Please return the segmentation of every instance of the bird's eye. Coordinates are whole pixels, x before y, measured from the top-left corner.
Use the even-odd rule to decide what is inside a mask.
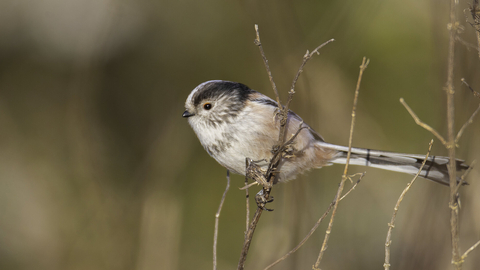
[[[203,106],[203,107],[205,110],[209,110],[213,107],[211,103],[205,103]]]

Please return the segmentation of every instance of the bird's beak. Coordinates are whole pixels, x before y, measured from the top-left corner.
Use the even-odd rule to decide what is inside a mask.
[[[194,113],[190,113],[187,109],[182,115],[182,117],[183,117],[187,118],[196,115]]]

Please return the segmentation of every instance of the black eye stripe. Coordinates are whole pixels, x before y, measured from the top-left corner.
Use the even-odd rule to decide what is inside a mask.
[[[226,95],[233,96],[241,103],[245,102],[249,95],[255,91],[251,90],[248,86],[238,83],[226,81],[221,81],[219,82],[211,82],[204,85],[202,89],[199,89],[197,93],[193,97],[193,105],[197,106],[202,103],[202,101],[219,99],[221,96]]]

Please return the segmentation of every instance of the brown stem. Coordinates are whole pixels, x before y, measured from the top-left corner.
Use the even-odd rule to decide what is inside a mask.
[[[385,261],[384,266],[385,270],[389,270],[390,268],[390,248],[392,240],[391,239],[393,229],[395,225],[396,216],[400,205],[405,195],[418,177],[423,169],[427,161],[432,148],[433,142],[433,138],[429,144],[429,148],[425,158],[417,173],[412,180],[408,183],[406,188],[403,191],[397,201],[396,205],[395,205],[393,214],[390,223],[388,223],[389,228],[388,229],[385,245]]]
[[[224,192],[220,202],[219,207],[216,213],[215,218],[214,238],[213,245],[213,269],[216,270],[217,268],[217,244],[218,234],[219,220],[222,208],[228,191],[230,186],[230,177],[228,169],[227,171],[227,184]]]
[[[451,210],[450,222],[452,247],[452,261],[455,269],[462,269],[462,263],[460,256],[458,225],[458,218],[459,210],[457,198],[458,199],[456,174],[455,143],[455,128],[454,98],[455,90],[453,85],[454,73],[454,61],[455,39],[458,23],[456,19],[456,0],[451,0],[450,8],[449,41],[447,75],[447,80],[445,88],[447,96],[447,146],[449,157],[449,162],[448,167],[450,179],[450,195],[449,206]]]
[[[356,109],[360,85],[364,70],[366,69],[369,62],[369,60],[364,57],[361,65],[358,79],[356,87],[353,105],[352,112],[352,118],[350,130],[349,145],[349,149],[348,153],[345,167],[339,187],[337,191],[335,202],[332,213],[320,252],[314,265],[313,264],[313,269],[317,270],[318,269],[324,253],[327,248],[327,245],[332,228],[334,219],[338,205],[339,199],[342,193],[344,186],[345,182],[348,178],[347,173],[351,154],[351,150],[352,146],[354,125],[355,125]]]

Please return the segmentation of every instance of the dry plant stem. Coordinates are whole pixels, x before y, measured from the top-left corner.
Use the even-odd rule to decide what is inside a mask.
[[[359,176],[359,178],[353,185],[340,199],[340,201],[344,199],[345,197],[349,195],[349,193],[353,191],[364,176],[367,173],[365,172],[363,173],[357,173],[353,175],[350,175],[349,178],[356,177],[354,176]],[[351,178],[350,180],[352,181]]]
[[[480,11],[479,0],[473,0],[473,1],[472,5],[470,9],[473,20],[474,21],[472,25],[476,31],[477,42],[478,48],[477,48],[480,58]]]
[[[237,269],[244,269],[244,266],[253,235],[262,213],[264,209],[257,207],[256,211],[252,220],[251,225],[247,229],[245,235],[244,244],[238,265],[237,264]],[[302,129],[307,127],[303,127],[303,123],[301,123],[296,133],[276,151],[273,158],[269,165],[269,170],[267,174],[271,179],[269,183],[271,183],[275,176],[275,169],[277,165],[271,165],[276,164],[281,160],[281,155],[285,150],[286,146],[293,142],[293,141]],[[263,190],[266,199],[268,200],[268,196],[270,192],[271,188],[264,187]]]
[[[469,88],[475,97],[480,98],[480,93],[476,91],[468,84],[464,78],[462,78],[461,81],[463,83]]]
[[[469,253],[479,246],[480,244],[480,240],[478,241],[463,254],[461,258],[462,261],[465,260]]]
[[[450,8],[449,39],[447,74],[447,80],[445,88],[447,96],[447,147],[449,155],[449,162],[448,167],[450,179],[450,197],[449,206],[451,210],[450,221],[452,248],[452,264],[454,265],[454,269],[461,269],[463,263],[460,257],[461,257],[459,245],[459,235],[458,231],[459,227],[458,222],[458,218],[459,210],[457,198],[456,162],[455,155],[455,143],[454,116],[455,118],[454,109],[454,97],[455,91],[453,86],[454,68],[454,59],[455,39],[457,28],[456,26],[458,23],[456,19],[456,8],[457,0],[451,0]]]
[[[396,216],[400,205],[405,195],[416,180],[421,172],[428,158],[432,148],[433,142],[433,140],[431,140],[426,156],[422,164],[417,173],[411,181],[411,182],[407,184],[406,188],[403,191],[398,199],[396,204],[394,208],[394,210],[390,223],[388,223],[388,230],[385,245],[385,261],[384,266],[385,270],[389,270],[390,268],[390,249],[392,232],[395,225]]]
[[[271,264],[267,266],[264,270],[267,270],[284,260],[299,249],[311,236],[316,230],[320,224],[328,214],[330,212],[336,201],[336,198],[335,198],[324,213],[315,224],[309,232],[299,244],[286,254]],[[361,174],[360,173],[360,177],[348,191],[341,197],[339,201],[343,200],[350,192],[354,190],[363,177],[365,173]]]
[[[467,121],[461,128],[457,134],[455,140],[455,144],[456,146],[461,137],[463,133],[466,128],[467,127],[472,123],[474,118],[478,113],[480,110],[480,103],[478,107]]]
[[[254,233],[259,220],[263,211],[263,209],[259,207],[257,207],[257,209],[252,219],[252,222],[245,235],[244,245],[242,249],[242,251],[239,262],[237,268],[239,270],[245,269],[244,268],[244,266],[248,252],[251,242]]]
[[[356,87],[353,105],[352,112],[352,118],[350,130],[349,143],[349,149],[348,153],[345,167],[340,184],[335,197],[335,203],[333,207],[332,213],[320,252],[314,265],[313,264],[313,269],[318,269],[324,253],[327,248],[327,245],[332,228],[334,219],[338,205],[339,200],[338,200],[341,196],[344,186],[345,182],[348,178],[347,173],[351,154],[351,150],[353,138],[353,132],[355,123],[356,109],[360,85],[364,70],[367,68],[369,61],[364,57],[361,65],[358,79]]]
[[[249,192],[248,188],[245,189],[246,193],[246,229],[245,234],[248,229],[248,228],[250,221],[249,222],[250,215],[249,198]],[[245,176],[245,185],[248,186],[248,177]]]
[[[459,36],[456,36],[456,41],[458,41],[462,44],[467,48],[467,50],[473,49],[478,51],[480,49],[476,47],[478,46],[476,46],[466,41]]]
[[[225,198],[230,186],[230,177],[228,169],[227,171],[227,184],[225,190],[221,199],[220,204],[215,216],[215,227],[214,232],[213,251],[213,269],[216,270],[217,268],[217,248],[218,230],[220,214],[225,200]]]
[[[334,41],[334,39],[330,39],[317,47],[311,52],[307,51],[303,58],[303,61],[292,83],[291,90],[290,88],[289,94],[289,98],[286,104],[286,108],[288,109],[290,101],[291,100],[290,95],[294,95],[295,91],[296,84],[301,73],[302,73],[305,66],[308,61],[316,54],[320,55],[319,50],[326,45]]]
[[[428,125],[420,120],[418,117],[413,111],[406,103],[403,98],[400,98],[400,101],[410,114],[416,123],[420,126],[429,131],[439,139],[443,145],[447,147],[447,143],[446,141],[438,132]]]
[[[247,224],[247,230],[245,234],[244,244],[242,250],[239,261],[237,267],[238,270],[244,269],[244,266],[249,249],[253,236],[255,230],[260,218],[263,211],[262,207],[257,207],[256,211],[249,226]],[[265,53],[264,53],[259,34],[258,25],[255,24],[256,37],[254,41],[255,45],[257,45],[259,49],[266,69],[273,89],[277,100],[278,107],[281,112],[282,106],[280,100],[277,89],[272,76]],[[270,168],[275,169],[279,163],[280,159],[276,160],[272,159],[269,165],[269,170],[267,173],[267,179],[273,184],[274,178],[275,180],[275,175],[271,172]],[[265,198],[267,201],[270,195],[271,188],[267,188],[263,187],[263,193]],[[279,139],[283,137],[282,135],[285,129],[286,121],[281,121],[281,126],[279,135]],[[279,144],[280,145],[284,144],[282,140]]]
[[[278,108],[280,124],[279,139],[276,148],[274,152],[274,156],[270,162],[266,175],[266,179],[268,179],[269,185],[268,187],[263,187],[263,195],[265,200],[268,201],[273,184],[276,178],[276,174],[278,171],[278,166],[283,156],[284,148],[286,145],[285,141],[288,121],[288,108],[281,105],[280,98],[269,67],[268,62],[262,47],[259,34],[258,25],[255,25],[256,36],[255,43],[258,46],[272,86],[276,96]],[[243,246],[237,269],[243,269],[254,232],[263,211],[263,207],[258,207],[252,219],[251,225],[249,226],[245,235],[244,246]],[[288,104],[294,95],[290,93]]]
[[[302,241],[294,248],[286,254],[271,264],[267,266],[264,270],[265,270],[269,269],[285,259],[292,254],[298,250],[310,237],[316,230],[320,224],[325,218],[331,210],[335,204],[336,202],[336,197],[331,203],[329,206],[310,231]]]
[[[254,41],[255,45],[257,45],[259,48],[263,61],[269,77],[270,82],[275,93],[277,103],[280,110],[282,109],[279,95],[277,90],[276,85],[273,79],[271,71],[269,67],[268,61],[264,52],[263,47],[261,43],[258,26],[256,23],[255,26],[256,37]]]

